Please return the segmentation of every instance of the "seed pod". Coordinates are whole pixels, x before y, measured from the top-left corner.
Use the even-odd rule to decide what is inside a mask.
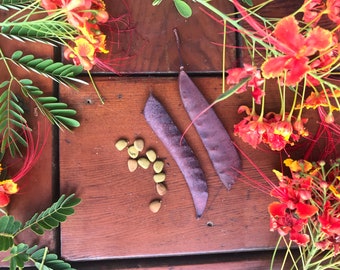
[[[115,144],[115,148],[116,146],[117,150],[121,151],[128,145],[128,141],[124,139],[119,139]]]
[[[133,172],[137,169],[138,165],[137,161],[134,159],[129,159],[128,162],[128,168],[130,172]]]
[[[157,156],[155,151],[151,149],[147,151],[146,154],[146,155],[150,162],[154,162],[156,160]]]
[[[138,157],[139,152],[135,147],[134,145],[133,145],[128,148],[128,153],[130,157],[134,159]]]
[[[161,196],[164,196],[167,192],[167,186],[166,188],[165,184],[161,183],[157,183],[156,185],[156,189],[157,193]]]
[[[163,170],[164,166],[164,162],[159,160],[157,161],[153,164],[153,169],[155,173],[159,173]]]
[[[157,199],[154,200],[150,202],[152,203],[149,204],[149,209],[152,211],[150,212],[156,213],[160,210],[161,204],[161,200]]]
[[[153,179],[156,183],[160,183],[165,181],[166,177],[167,176],[163,173],[156,173],[158,174],[154,174]]]
[[[146,158],[142,157],[143,158],[139,158],[138,161],[137,161],[140,166],[144,169],[148,169],[150,165],[150,161]]]
[[[134,146],[139,152],[143,151],[144,147],[144,140],[142,139],[136,139],[134,142]]]

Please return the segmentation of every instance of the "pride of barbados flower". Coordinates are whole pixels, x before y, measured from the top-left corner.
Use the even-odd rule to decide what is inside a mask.
[[[96,63],[98,53],[102,53],[106,54],[109,52],[106,48],[106,36],[100,29],[99,25],[108,22],[109,16],[105,9],[105,4],[103,0],[41,0],[41,6],[52,16],[56,13],[64,13],[66,16],[69,23],[78,31],[78,35],[68,44],[64,44],[67,46],[64,52],[65,59],[72,60],[77,65],[82,65],[85,70],[91,70]]]
[[[291,175],[287,176],[278,171],[274,171],[279,181],[279,185],[272,189],[271,195],[279,200],[270,204],[268,208],[270,215],[270,229],[279,233],[282,237],[289,236],[290,241],[295,242],[300,248],[301,255],[299,259],[304,267],[303,269],[320,269],[316,267],[326,262],[327,266],[332,265],[340,267],[340,261],[335,258],[340,252],[340,160],[332,161],[328,163],[321,161],[317,163],[312,163],[305,160],[297,160],[287,159],[283,162],[290,169]],[[318,257],[319,251],[328,251],[320,257]]]

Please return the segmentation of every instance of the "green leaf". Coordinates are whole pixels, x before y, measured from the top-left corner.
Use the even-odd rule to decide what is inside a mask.
[[[21,56],[22,58],[23,52],[21,50],[17,50],[19,51],[15,51],[12,55],[11,58],[14,60],[18,60]]]
[[[174,0],[174,4],[175,4],[177,10],[180,14],[182,16],[185,18],[189,18],[192,14],[192,11],[190,7],[185,1],[181,0]]]
[[[163,0],[154,0],[152,3],[153,6],[159,5],[162,1]]]
[[[245,84],[250,80],[250,77],[249,77],[242,79],[240,82],[229,89],[225,92],[220,95],[213,103],[214,104],[215,104],[228,98],[238,91],[240,87],[241,87]]]
[[[2,216],[0,219],[0,251],[5,251],[12,247],[14,243],[14,237],[21,227],[21,222],[15,220],[13,216]]]
[[[4,81],[0,84],[0,88],[2,88],[8,85],[9,83],[9,81],[7,80],[5,81]]]
[[[73,193],[67,197],[64,195],[61,196],[57,202],[56,202],[50,207],[44,211],[39,214],[35,214],[30,220],[26,222],[24,228],[29,228],[33,231],[38,234],[43,234],[46,230],[50,230],[58,227],[60,223],[65,221],[67,216],[74,214],[74,207],[80,203],[80,199],[75,197]]]
[[[33,83],[33,81],[29,79],[21,79],[19,82],[24,85],[32,85]]]
[[[250,6],[253,6],[253,4],[252,0],[242,0],[242,2]]]
[[[77,120],[70,118],[58,115],[55,115],[55,119],[56,117],[60,122],[66,126],[73,127],[79,127],[80,125],[80,124]]]

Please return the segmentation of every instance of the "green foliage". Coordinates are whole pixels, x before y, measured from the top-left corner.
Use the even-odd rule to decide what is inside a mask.
[[[13,246],[14,241],[14,237],[21,227],[21,222],[15,220],[13,216],[4,216],[0,218],[0,251],[4,251],[8,250],[11,246]]]
[[[42,235],[46,230],[50,230],[55,228],[59,226],[59,223],[65,221],[68,216],[74,214],[74,207],[80,203],[80,199],[73,196],[75,195],[70,195],[69,197],[65,197],[65,195],[62,195],[57,202],[52,205],[52,206],[41,213],[40,214],[36,213],[30,220],[26,222],[24,228],[29,228],[37,234]]]
[[[185,18],[189,18],[192,14],[192,11],[190,7],[185,1],[181,0],[174,0],[174,3],[177,10],[180,14],[182,16]]]
[[[21,9],[26,5],[28,5],[34,2],[36,0],[0,0],[0,9],[7,11],[10,9],[14,9],[17,10]]]
[[[27,145],[26,140],[14,128],[24,129],[28,129],[25,118],[22,115],[24,112],[19,103],[19,98],[10,90],[11,82],[9,81],[5,81],[0,84],[0,90],[3,89],[0,98],[0,135],[2,135],[1,147],[0,152],[4,153],[8,147],[10,153],[13,157],[17,153],[21,153],[17,144],[18,142],[25,146]]]
[[[0,95],[0,136],[1,138],[0,153],[4,154],[7,148],[11,155],[21,154],[19,144],[27,146],[26,138],[21,134],[23,130],[30,130],[26,120],[24,107],[20,98],[13,90],[15,88],[14,84],[18,84],[24,96],[32,100],[44,116],[59,127],[67,129],[77,127],[81,124],[75,119],[76,111],[69,108],[67,104],[59,101],[56,97],[45,95],[43,90],[33,84],[32,80],[26,78],[20,79],[15,77],[12,72],[8,72],[11,74],[11,78],[0,83],[0,91],[3,91]],[[24,55],[22,51],[15,51],[9,59],[3,56],[3,60],[10,61],[27,70],[40,74],[68,87],[75,88],[74,82],[86,83],[76,78],[83,70],[82,66],[77,66],[70,64],[65,64],[61,62],[55,62],[50,59],[35,58],[32,54]]]
[[[74,78],[78,75],[83,71],[83,66],[77,66],[70,64],[65,64],[61,62],[55,62],[51,59],[34,58],[36,57],[32,54],[24,55],[22,51],[18,50],[13,53],[11,57],[11,60],[18,65],[24,68],[24,69],[33,71],[37,73],[48,77],[59,83],[63,84],[69,87],[75,88],[73,82],[85,83],[84,81]]]
[[[14,244],[14,240],[16,236],[26,229],[30,229],[40,235],[44,233],[47,230],[53,229],[59,226],[61,222],[65,222],[68,216],[74,214],[74,207],[80,203],[80,199],[72,194],[69,196],[62,195],[57,202],[40,214],[35,214],[23,227],[21,222],[15,220],[13,216],[2,216],[0,219],[0,251],[9,251],[10,255],[6,257],[3,261],[9,262],[9,270],[22,269],[28,261],[32,261],[37,269],[50,270],[72,270],[71,265],[58,258],[57,254],[49,253],[47,248],[38,249],[37,246],[30,247],[24,243]]]

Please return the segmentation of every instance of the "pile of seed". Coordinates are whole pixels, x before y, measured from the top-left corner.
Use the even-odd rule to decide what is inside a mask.
[[[156,152],[152,149],[147,149],[144,155],[145,144],[143,139],[137,137],[131,145],[127,139],[120,139],[115,143],[115,147],[120,151],[122,151],[126,148],[129,156],[127,163],[128,171],[132,172],[136,171],[138,167],[145,169],[152,167],[153,169],[153,180],[155,183],[155,188],[158,195],[163,196],[167,193],[167,188],[165,184],[166,175],[163,170],[164,168],[164,162],[157,158]],[[154,213],[157,213],[160,209],[162,201],[158,198],[152,200],[149,205],[149,209]]]

